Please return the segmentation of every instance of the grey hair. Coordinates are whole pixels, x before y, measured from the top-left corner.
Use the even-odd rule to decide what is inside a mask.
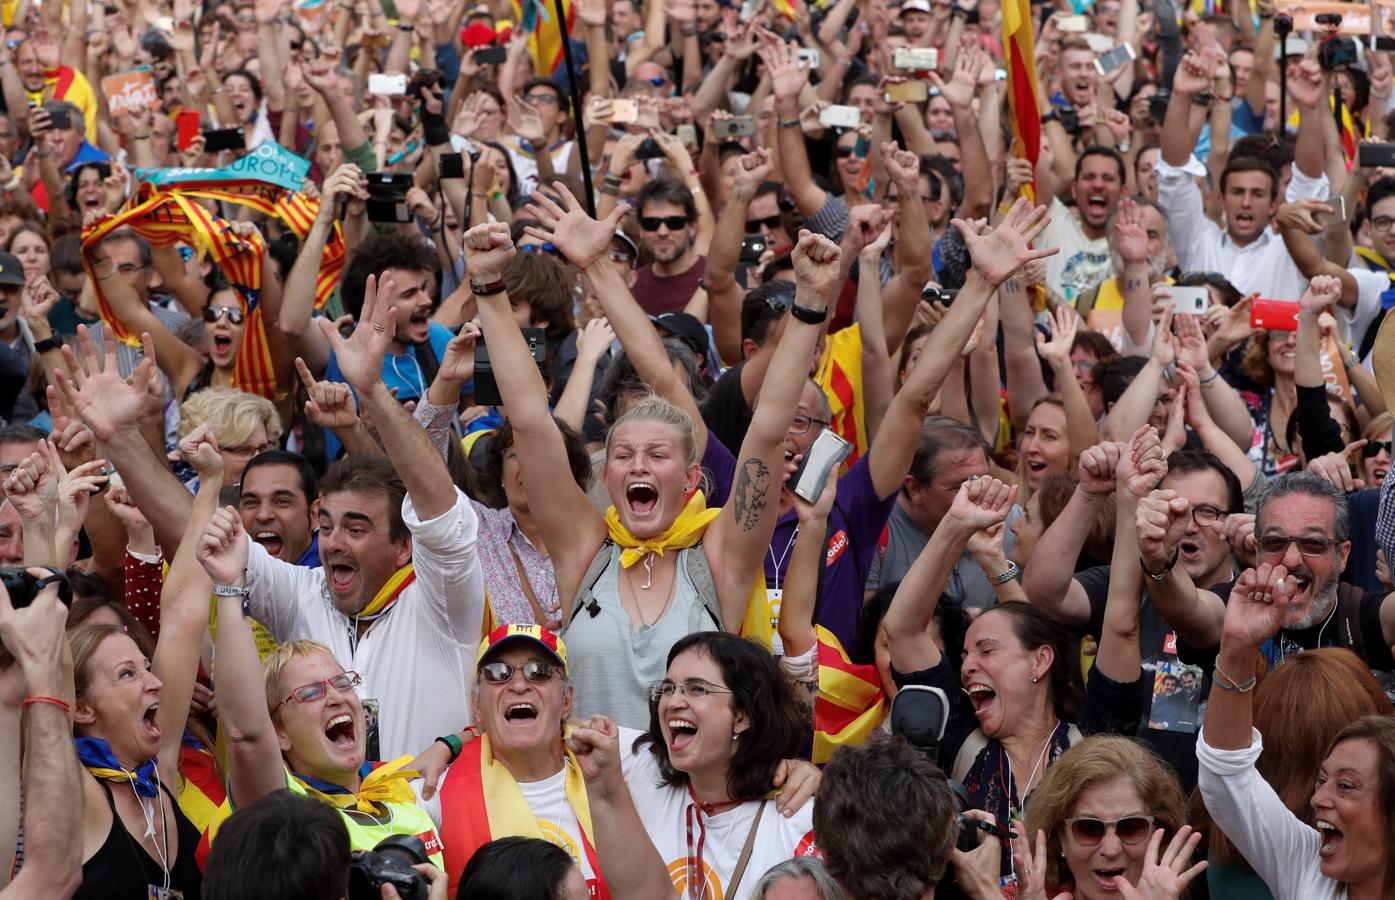
[[[1283,496],[1300,495],[1327,499],[1333,504],[1333,538],[1340,542],[1349,540],[1350,516],[1349,505],[1346,495],[1323,477],[1307,471],[1297,471],[1280,476],[1268,482],[1256,508],[1256,537],[1263,535],[1266,506],[1272,501]]]
[[[937,474],[936,461],[940,452],[969,450],[976,448],[982,450],[986,458],[991,456],[990,449],[980,433],[975,429],[947,416],[932,416],[924,420],[921,434],[908,475],[921,484],[929,483]]]
[[[843,900],[844,896],[840,888],[818,859],[810,857],[797,857],[779,863],[767,870],[753,889],[747,900],[764,900],[767,891],[783,878],[788,877],[796,879],[811,878],[821,900]]]

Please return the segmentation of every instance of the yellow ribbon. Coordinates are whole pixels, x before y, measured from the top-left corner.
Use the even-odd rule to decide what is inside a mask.
[[[383,612],[414,579],[414,568],[412,564],[408,563],[393,574],[372,599],[356,617],[360,620],[369,619]]]
[[[659,535],[646,539],[638,539],[622,524],[614,505],[607,509],[606,520],[609,537],[622,548],[621,565],[627,569],[639,562],[648,554],[653,553],[663,556],[666,551],[691,548],[700,542],[708,526],[721,512],[720,508],[707,508],[702,490],[696,490],[670,527]]]
[[[358,793],[326,793],[315,788],[293,773],[291,777],[305,789],[309,795],[341,809],[356,809],[362,812],[376,814],[380,806],[389,803],[415,803],[415,794],[408,782],[419,775],[417,771],[403,768],[414,758],[409,755],[404,755],[375,769],[362,779]]]

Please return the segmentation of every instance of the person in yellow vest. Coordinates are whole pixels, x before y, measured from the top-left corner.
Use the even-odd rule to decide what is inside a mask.
[[[1104,333],[1119,353],[1146,353],[1151,323],[1152,285],[1171,283],[1168,273],[1176,264],[1167,229],[1167,221],[1156,203],[1140,197],[1123,197],[1108,229],[1112,271],[1118,273],[1077,297],[1075,308],[1090,329]]]
[[[365,760],[368,732],[364,706],[353,689],[361,682],[358,673],[345,671],[327,645],[302,639],[278,645],[263,664],[259,659],[248,613],[249,592],[244,581],[250,542],[235,508],[225,507],[214,512],[198,541],[198,558],[212,579],[216,610],[215,650],[220,722],[228,743],[229,799],[224,812],[281,789],[327,802],[341,813],[354,850],[371,850],[386,836],[413,835],[424,841],[433,865],[445,866],[433,821],[418,805],[408,781],[415,773],[404,768],[411,758],[404,756],[380,766]],[[209,829],[216,846],[216,827]]]

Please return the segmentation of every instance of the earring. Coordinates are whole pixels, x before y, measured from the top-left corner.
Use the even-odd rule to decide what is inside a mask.
[[[731,738],[733,742],[737,741],[739,737],[739,733],[734,732]]]
[[[1031,678],[1031,683],[1035,684],[1039,682],[1039,677],[1034,675]]]

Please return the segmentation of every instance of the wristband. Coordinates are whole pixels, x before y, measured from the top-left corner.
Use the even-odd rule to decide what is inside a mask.
[[[397,28],[399,31],[410,32],[414,30],[415,28],[414,24],[410,22],[399,22]]]
[[[506,288],[504,280],[501,277],[491,282],[483,284],[470,280],[470,287],[472,294],[477,297],[494,295],[505,292]]]
[[[805,308],[793,303],[790,305],[790,312],[795,318],[804,323],[817,325],[825,322],[828,316],[828,312],[826,308],[818,311]]]
[[[996,586],[1005,584],[1017,577],[1020,572],[1019,566],[1014,562],[1009,560],[1007,569],[998,575],[993,576],[989,579],[992,584]]]
[[[44,703],[53,705],[63,710],[65,716],[71,717],[71,709],[68,703],[58,698],[39,695],[32,695],[25,698],[22,704],[22,708],[26,708],[34,704]]]
[[[1210,384],[1219,378],[1220,374],[1218,370],[1213,370],[1213,373],[1208,377],[1199,379],[1199,385],[1204,386]]]
[[[777,119],[777,125],[779,129],[800,127],[800,121],[797,117],[793,119]]]
[[[623,184],[623,176],[612,172],[609,172],[605,175],[603,180],[605,184],[612,184],[617,187]]]
[[[443,744],[450,750],[450,762],[454,763],[459,756],[463,749],[463,744],[460,738],[454,734],[439,736],[434,740]]]
[[[35,340],[33,349],[35,353],[43,353],[60,349],[62,345],[62,341],[55,335],[51,336],[42,340]]]
[[[1244,683],[1238,683],[1232,678],[1224,673],[1217,660],[1213,670],[1213,684],[1222,690],[1241,693],[1247,693],[1253,690],[1257,682],[1257,674],[1253,676]]]
[[[620,190],[618,186],[607,182],[602,185],[600,189],[600,193],[606,195],[616,197],[620,197]]]

